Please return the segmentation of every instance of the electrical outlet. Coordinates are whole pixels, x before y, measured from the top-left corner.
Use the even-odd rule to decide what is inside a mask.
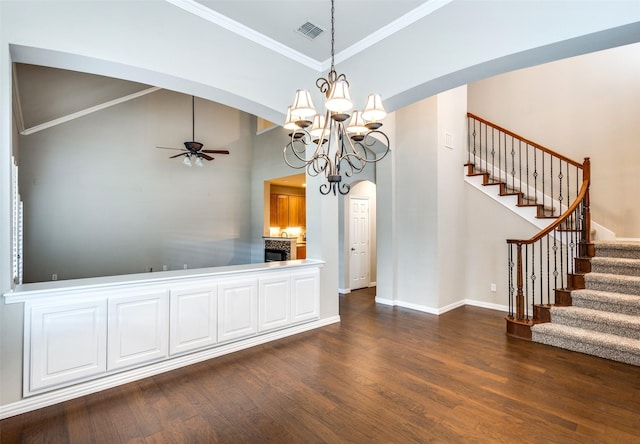
[[[187,270],[187,264],[183,264],[183,269],[186,270]]]
[[[163,265],[162,269],[164,270],[162,271],[167,271],[168,267],[167,269],[167,265]]]
[[[497,287],[495,283],[491,283],[490,287],[490,291],[492,292],[496,292],[497,291]]]
[[[58,275],[54,273],[53,275],[52,273],[51,279],[52,281],[56,281],[58,279]]]

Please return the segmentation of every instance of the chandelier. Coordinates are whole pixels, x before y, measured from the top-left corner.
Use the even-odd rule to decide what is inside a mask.
[[[368,163],[374,163],[385,157],[390,148],[389,137],[379,129],[386,114],[379,94],[369,94],[365,107],[362,112],[354,110],[349,91],[349,83],[344,74],[337,74],[334,64],[335,40],[334,0],[331,0],[331,68],[326,78],[318,78],[315,85],[326,98],[324,115],[317,113],[308,90],[297,90],[293,105],[288,108],[284,128],[291,131],[289,141],[283,151],[284,160],[290,167],[300,169],[305,168],[310,176],[324,175],[327,181],[319,186],[321,194],[326,195],[331,192],[346,195],[350,189],[350,185],[342,181],[343,175],[349,177],[362,171]],[[377,141],[384,145],[382,152],[376,153],[373,148]],[[307,157],[307,147],[314,148],[311,156]]]

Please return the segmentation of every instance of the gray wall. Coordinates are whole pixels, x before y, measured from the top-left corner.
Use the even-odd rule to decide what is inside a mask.
[[[183,166],[180,158],[168,159],[179,151],[156,149],[156,146],[180,147],[191,138],[191,96],[167,91],[159,91],[28,136],[20,136],[20,189],[24,203],[25,221],[25,282],[46,281],[55,272],[60,279],[113,275],[168,269],[197,268],[250,262],[250,176],[252,132],[256,121],[249,115],[212,102],[196,99],[196,119],[195,138],[209,149],[223,148],[231,151],[230,155],[216,155],[201,168]]]
[[[639,117],[640,109],[640,44],[634,44],[554,62],[489,78],[469,85],[469,111],[582,163],[583,157],[590,157],[592,165],[591,206],[593,220],[614,232],[617,237],[640,238],[640,207],[629,196],[640,188],[640,150],[638,144],[640,133]]]

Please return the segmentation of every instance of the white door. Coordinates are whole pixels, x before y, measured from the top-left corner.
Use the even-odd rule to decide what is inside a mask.
[[[369,287],[370,283],[370,277],[369,273],[370,267],[369,236],[369,200],[365,198],[350,197],[350,281],[350,289],[352,290]]]

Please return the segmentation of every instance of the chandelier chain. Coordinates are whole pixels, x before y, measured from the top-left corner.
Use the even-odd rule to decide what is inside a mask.
[[[335,48],[334,50],[335,42],[335,11],[334,0],[331,0],[331,71],[335,71],[334,61],[335,53]]]
[[[305,169],[308,176],[324,175],[327,182],[320,185],[319,192],[324,195],[331,193],[346,195],[351,188],[350,184],[342,181],[343,177],[349,178],[362,171],[367,164],[378,162],[390,152],[390,142],[388,136],[379,129],[386,114],[379,94],[369,94],[364,111],[351,111],[353,107],[348,89],[349,84],[344,73],[338,75],[335,69],[335,0],[331,0],[331,67],[327,76],[316,79],[316,86],[326,97],[324,117],[318,113],[312,103],[309,91],[300,89],[296,93],[293,105],[289,107],[284,127],[291,130],[289,143],[283,149],[284,162],[292,168]],[[307,156],[307,147],[314,147],[313,152]]]

